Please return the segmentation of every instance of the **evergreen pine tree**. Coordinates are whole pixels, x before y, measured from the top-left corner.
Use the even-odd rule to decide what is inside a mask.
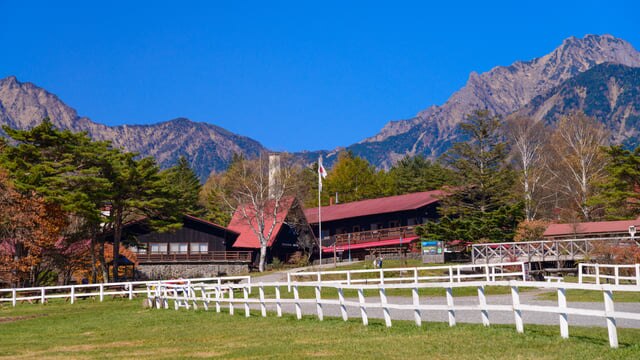
[[[454,144],[445,157],[459,179],[461,184],[453,189],[450,195],[442,200],[440,211],[442,218],[439,223],[430,223],[420,229],[422,235],[448,240],[460,239],[471,241],[505,241],[513,238],[516,225],[521,216],[521,206],[511,198],[511,189],[514,183],[514,174],[506,164],[507,153],[505,144],[502,139],[500,118],[491,114],[486,110],[477,110],[468,116],[460,126],[463,137],[469,140]]]

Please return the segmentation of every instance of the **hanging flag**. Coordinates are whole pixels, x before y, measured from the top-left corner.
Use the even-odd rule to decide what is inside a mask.
[[[322,179],[326,178],[327,174],[327,173],[322,163],[322,156],[319,156],[318,162],[319,186],[319,190],[322,191]]]

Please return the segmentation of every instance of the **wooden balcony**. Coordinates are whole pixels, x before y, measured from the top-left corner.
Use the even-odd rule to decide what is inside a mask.
[[[406,226],[400,227],[393,228],[372,230],[350,233],[341,234],[335,235],[335,242],[336,246],[340,246],[349,244],[353,245],[358,244],[377,241],[413,237],[417,236],[415,232],[416,226]]]
[[[137,256],[138,262],[142,264],[147,263],[174,263],[207,262],[242,262],[247,263],[251,262],[252,254],[250,251],[209,251],[211,252],[189,253],[138,253]]]

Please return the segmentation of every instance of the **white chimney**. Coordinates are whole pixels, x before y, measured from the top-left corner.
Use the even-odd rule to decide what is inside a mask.
[[[269,182],[268,186],[269,194],[268,193],[269,198],[275,198],[277,192],[282,189],[277,188],[281,185],[279,184],[280,162],[280,155],[275,153],[269,155]]]

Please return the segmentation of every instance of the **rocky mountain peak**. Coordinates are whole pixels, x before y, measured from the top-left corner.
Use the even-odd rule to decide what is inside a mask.
[[[480,74],[472,71],[466,85],[454,94],[442,106],[432,106],[418,113],[416,117],[408,120],[390,122],[377,135],[360,142],[360,150],[368,143],[377,143],[374,148],[386,147],[379,142],[398,144],[393,150],[397,157],[406,154],[422,153],[432,156],[438,155],[456,136],[455,128],[463,120],[465,115],[478,108],[485,108],[497,114],[505,115],[513,112],[527,104],[534,98],[546,92],[572,77],[602,63],[615,63],[633,67],[640,67],[640,54],[630,43],[609,35],[587,35],[582,38],[572,37],[564,40],[561,45],[548,54],[528,61],[518,61],[509,66],[499,66]],[[404,137],[402,142],[392,140],[401,135]],[[389,166],[391,163],[385,163],[381,166]]]

